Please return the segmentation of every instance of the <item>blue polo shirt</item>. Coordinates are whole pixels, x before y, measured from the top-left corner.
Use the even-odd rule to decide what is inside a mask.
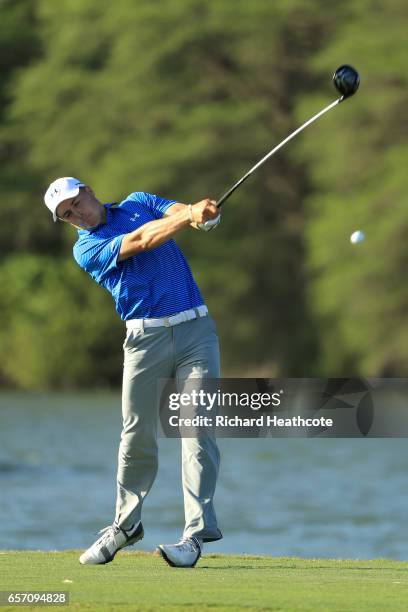
[[[159,318],[171,315],[204,304],[203,299],[193,277],[188,263],[174,240],[170,240],[154,249],[136,254],[122,261],[117,262],[123,237],[146,223],[153,220],[162,218],[165,212],[174,202],[143,192],[136,192],[129,195],[119,204],[105,204],[107,216],[106,222],[88,230],[78,230],[78,239],[73,248],[74,259],[98,283],[110,292],[116,303],[116,309],[122,320],[137,318]]]

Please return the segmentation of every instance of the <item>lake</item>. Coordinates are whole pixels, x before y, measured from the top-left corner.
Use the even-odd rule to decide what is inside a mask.
[[[205,546],[205,552],[258,554],[262,555],[340,558],[390,558],[403,560],[408,558],[407,496],[408,452],[406,439],[334,439],[298,438],[226,439],[218,440],[223,458],[215,503],[224,540]],[[88,547],[96,538],[96,532],[112,522],[116,488],[115,480],[117,449],[121,430],[120,393],[56,394],[4,393],[0,397],[0,548],[4,550],[57,550]],[[182,532],[183,514],[179,439],[160,439],[160,472],[144,506],[145,539],[137,546],[143,550],[153,550],[158,543],[174,543]]]

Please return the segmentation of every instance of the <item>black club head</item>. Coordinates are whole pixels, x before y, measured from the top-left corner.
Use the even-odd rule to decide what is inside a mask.
[[[357,90],[359,86],[360,82],[360,78],[358,73],[352,66],[348,65],[341,65],[335,72],[333,76],[333,81],[336,88],[340,94],[344,97],[348,97],[354,94]]]

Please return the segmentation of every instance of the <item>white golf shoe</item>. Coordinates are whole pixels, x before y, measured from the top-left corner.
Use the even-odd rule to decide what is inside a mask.
[[[170,566],[175,567],[184,567],[186,568],[195,566],[201,555],[201,548],[202,544],[198,538],[193,536],[189,538],[183,538],[179,543],[172,545],[159,545],[157,551]]]
[[[98,532],[103,534],[97,541],[80,556],[79,560],[81,564],[105,564],[111,562],[116,554],[120,549],[133,544],[142,539],[144,535],[143,527],[141,522],[129,530],[126,531],[115,524],[109,526]]]

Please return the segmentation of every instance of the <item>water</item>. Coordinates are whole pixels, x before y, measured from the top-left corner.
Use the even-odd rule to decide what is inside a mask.
[[[407,559],[407,500],[408,449],[406,439],[219,439],[222,463],[216,498],[216,508],[224,540],[207,546],[206,552],[266,554],[277,556],[290,556],[342,558],[383,558]],[[28,549],[57,550],[86,547],[94,541],[97,530],[112,522],[115,497],[116,456],[121,424],[119,394],[78,394],[42,395],[1,393],[0,401],[0,550]],[[152,551],[158,543],[176,541],[182,530],[183,514],[179,441],[161,439],[160,444],[160,467],[157,479],[144,507],[145,538],[139,548]]]

